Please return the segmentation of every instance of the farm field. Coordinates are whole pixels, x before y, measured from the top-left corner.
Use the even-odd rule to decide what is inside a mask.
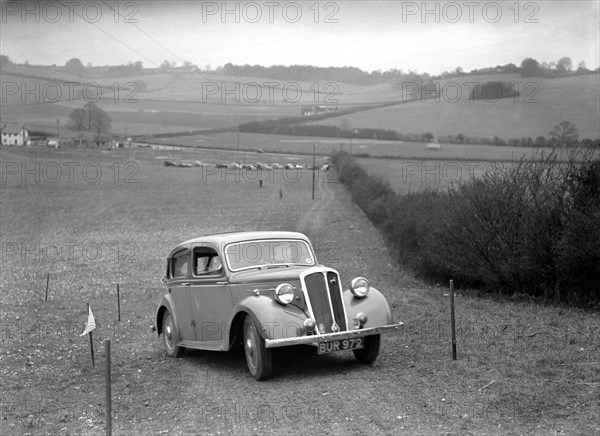
[[[347,116],[319,121],[318,124],[342,126],[344,122],[353,127],[362,127],[390,129],[405,133],[424,133],[429,132],[437,136],[462,134],[473,137],[484,137],[491,138],[497,136],[506,140],[513,138],[547,136],[551,129],[560,122],[566,120],[573,122],[577,127],[580,137],[595,139],[600,137],[600,126],[597,121],[600,117],[600,73],[577,77],[549,79],[539,78],[523,78],[517,75],[481,76],[468,76],[440,82],[442,96],[438,101],[432,99],[355,113]],[[469,99],[469,87],[466,82],[483,84],[493,80],[497,80],[514,83],[521,93],[517,101],[511,98],[490,101]]]
[[[495,167],[509,167],[521,158],[540,157],[542,152],[545,156],[555,151],[559,160],[567,161],[571,153],[576,151],[572,149],[530,148],[509,147],[444,145],[443,153],[439,151],[434,151],[429,154],[417,155],[411,158],[384,159],[380,158],[355,158],[362,168],[388,182],[395,191],[400,194],[406,194],[428,189],[436,191],[444,191],[451,185],[466,181],[474,177],[478,177]],[[469,148],[473,151],[468,154],[460,152]],[[503,151],[504,153],[493,154],[494,151]],[[599,157],[600,153],[595,152],[595,158]],[[510,148],[514,150],[505,150]]]
[[[467,180],[472,177],[479,177],[490,165],[512,165],[508,162],[451,160],[419,159],[356,159],[362,168],[383,180],[387,181],[399,195],[417,192],[426,189],[437,191],[444,191],[452,184]]]
[[[301,107],[305,105],[325,104],[346,107],[403,99],[400,93],[388,84],[364,87],[328,81],[312,82],[285,81],[262,78],[225,76],[214,74],[163,74],[108,78],[76,78],[53,70],[21,66],[9,66],[2,72],[3,90],[2,122],[26,124],[33,128],[54,132],[58,118],[64,129],[69,123],[69,113],[91,100],[108,113],[112,120],[113,133],[120,135],[142,135],[166,132],[232,127],[245,122],[299,116]]]
[[[3,391],[1,434],[104,434],[104,339],[111,338],[113,371],[113,434],[292,434],[297,432],[327,434],[592,434],[600,432],[599,398],[600,392],[600,321],[596,313],[523,301],[476,297],[472,292],[457,295],[458,361],[450,357],[448,296],[445,287],[422,284],[397,266],[380,236],[332,174],[320,173],[316,199],[311,201],[312,172],[263,174],[264,187],[259,189],[252,173],[210,173],[201,168],[164,168],[164,159],[215,161],[231,159],[232,152],[192,150],[174,151],[130,150],[46,150],[5,148],[1,149],[0,230],[2,245],[0,295],[1,336],[0,363]],[[243,352],[219,353],[188,351],[183,359],[167,359],[151,327],[167,253],[178,242],[202,234],[233,230],[300,230],[310,235],[321,262],[338,269],[344,282],[363,274],[388,298],[395,320],[406,323],[401,333],[384,337],[380,356],[372,368],[358,365],[351,354],[317,356],[305,348],[278,350],[274,357],[275,378],[258,384],[247,372]],[[88,338],[79,337],[87,318],[86,303],[91,304],[99,327],[95,330],[96,368],[91,366]],[[115,284],[120,283],[123,321],[117,322]],[[35,169],[22,177],[9,163]],[[45,279],[50,272],[48,302],[44,303]]]
[[[329,155],[334,151],[345,151],[357,155],[364,153],[374,157],[393,157],[409,159],[441,160],[506,161],[518,159],[522,156],[531,156],[538,148],[503,146],[469,145],[465,144],[442,144],[440,149],[427,149],[425,143],[417,142],[358,139],[318,137],[291,136],[238,132],[213,133],[169,138],[151,139],[152,142],[176,145],[216,148],[227,148],[238,151],[238,133],[239,135],[239,151],[260,149],[267,151],[282,153],[289,153],[312,154],[312,145],[315,144],[316,153]],[[550,152],[551,148],[544,148],[545,152]]]
[[[88,99],[98,99],[97,103],[112,119],[114,135],[139,135],[230,127],[249,121],[260,121],[300,115],[301,106],[327,105],[345,108],[388,102],[402,102],[414,97],[410,90],[388,84],[363,86],[327,81],[305,82],[273,80],[265,78],[224,76],[216,74],[163,74],[108,78],[76,78],[52,70],[21,66],[12,66],[2,72],[3,83],[15,86],[3,94],[2,121],[12,123],[29,124],[34,128],[54,132],[57,118],[63,128],[68,125],[70,112],[86,103],[82,98],[83,85],[93,84],[87,95]],[[576,124],[580,138],[600,138],[599,122],[600,74],[590,75],[553,79],[537,78],[523,78],[517,75],[467,76],[439,81],[442,94],[440,100],[416,101],[322,120],[317,123],[355,128],[375,128],[392,129],[402,133],[431,133],[438,136],[463,134],[472,137],[499,137],[503,139],[546,136],[557,123],[567,120]],[[469,101],[468,92],[473,83],[484,83],[494,80],[510,82],[522,93],[517,100],[507,99],[496,101]],[[143,87],[132,87],[134,82],[143,82]]]

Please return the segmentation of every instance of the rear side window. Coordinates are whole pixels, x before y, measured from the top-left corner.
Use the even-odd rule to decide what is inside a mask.
[[[188,271],[188,250],[183,250],[173,255],[171,262],[171,270],[172,278],[187,277]]]

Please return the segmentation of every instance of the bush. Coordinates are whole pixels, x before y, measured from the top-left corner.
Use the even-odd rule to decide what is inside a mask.
[[[387,183],[368,174],[345,153],[335,153],[333,159],[340,169],[340,180],[348,185],[354,200],[387,238],[401,262],[429,279],[454,279],[459,285],[477,287],[483,290],[507,294],[524,293],[537,297],[581,305],[600,303],[600,161],[594,159],[592,150],[572,149],[567,162],[559,160],[555,153],[537,155],[508,165],[494,165],[480,177],[461,182],[447,192],[427,191],[400,196],[393,191]]]

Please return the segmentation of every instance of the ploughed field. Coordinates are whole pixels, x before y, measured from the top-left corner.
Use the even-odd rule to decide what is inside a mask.
[[[484,299],[459,294],[456,299],[458,361],[451,361],[448,299],[446,287],[424,285],[395,265],[381,237],[353,203],[333,172],[319,172],[315,201],[311,200],[312,171],[300,170],[262,172],[263,188],[258,187],[257,171],[222,169],[206,166],[186,168],[164,167],[164,160],[215,162],[255,161],[311,163],[304,157],[200,151],[113,150],[44,150],[3,148],[0,193],[1,266],[0,297],[1,332],[0,367],[3,388],[1,432],[7,434],[104,434],[104,339],[111,339],[113,383],[113,434],[172,434],[195,433],[265,434],[326,433],[340,434],[523,433],[600,433],[600,322],[596,314],[560,307],[546,307],[519,301]],[[311,237],[320,261],[339,270],[345,286],[357,275],[365,275],[388,299],[396,321],[405,322],[404,331],[383,337],[381,355],[372,367],[359,365],[350,352],[319,356],[310,348],[278,349],[274,355],[274,379],[258,383],[249,375],[242,352],[219,353],[188,351],[183,359],[167,359],[152,326],[155,306],[163,290],[159,280],[164,272],[166,254],[178,242],[198,235],[234,230],[303,230]],[[98,326],[94,333],[96,367],[91,366],[88,337],[79,337],[87,318],[86,303],[90,303]],[[121,323],[117,321],[116,283],[121,292]],[[44,302],[49,272],[48,302]]]

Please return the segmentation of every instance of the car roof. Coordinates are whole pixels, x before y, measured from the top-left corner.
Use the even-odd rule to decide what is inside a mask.
[[[200,245],[215,245],[221,248],[230,243],[255,240],[270,239],[300,239],[310,243],[308,237],[302,233],[287,231],[247,231],[245,232],[229,232],[213,234],[194,238],[183,242],[179,244],[170,252],[169,257],[183,248],[189,248]]]

